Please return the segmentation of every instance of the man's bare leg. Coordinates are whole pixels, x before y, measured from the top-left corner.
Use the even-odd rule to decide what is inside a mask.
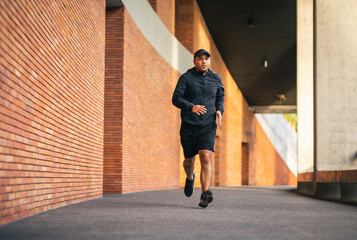
[[[204,192],[210,189],[212,178],[212,165],[211,161],[212,151],[208,150],[199,150],[199,153],[201,165],[201,173],[200,177],[202,189],[202,192]]]
[[[192,180],[193,178],[194,165],[195,161],[195,156],[191,158],[185,158],[184,163],[183,161],[183,166],[187,176],[187,179]]]
[[[183,166],[187,176],[184,189],[184,194],[185,192],[186,197],[190,197],[193,195],[194,191],[194,170],[195,156],[191,158],[186,158],[183,163]]]

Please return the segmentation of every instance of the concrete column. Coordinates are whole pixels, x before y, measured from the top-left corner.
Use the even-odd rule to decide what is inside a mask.
[[[319,197],[337,199],[347,201],[357,201],[357,121],[357,59],[357,0],[298,0],[297,4],[298,18],[298,46],[297,50],[298,62],[297,70],[298,108],[298,171],[299,191],[303,193],[312,194],[312,186],[314,186],[314,193]]]
[[[357,147],[357,51],[357,0],[316,0],[316,65],[316,91],[317,143],[317,171],[336,171],[357,169],[357,161],[356,157]]]
[[[313,116],[313,43],[313,0],[298,0],[297,3],[297,101],[298,129],[298,174],[313,172],[314,147],[313,124],[314,121]]]

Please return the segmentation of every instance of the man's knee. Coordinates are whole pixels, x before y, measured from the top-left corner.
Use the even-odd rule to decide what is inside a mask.
[[[212,152],[208,150],[202,150],[204,151],[200,151],[200,158],[201,164],[209,164],[211,160],[211,158]]]
[[[195,161],[195,157],[191,157],[193,158],[185,158],[184,163],[183,161],[184,166],[188,167],[192,167],[194,165]]]

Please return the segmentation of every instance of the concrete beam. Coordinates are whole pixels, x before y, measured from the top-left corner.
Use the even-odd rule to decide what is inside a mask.
[[[250,109],[255,113],[296,113],[297,111],[297,106],[295,105],[271,105],[267,106],[250,106]]]

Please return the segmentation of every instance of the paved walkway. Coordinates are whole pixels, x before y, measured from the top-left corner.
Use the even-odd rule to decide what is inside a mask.
[[[199,188],[191,199],[185,197],[182,189],[145,192],[122,195],[106,195],[102,198],[75,204],[47,211],[0,227],[0,239],[8,240],[33,239],[83,240],[98,239],[102,240],[111,239],[214,239],[340,239],[357,239],[357,206],[334,202],[314,199],[294,194],[294,188],[282,187],[233,187],[231,188],[213,188],[214,200],[207,209],[202,209],[197,206],[199,198]]]

